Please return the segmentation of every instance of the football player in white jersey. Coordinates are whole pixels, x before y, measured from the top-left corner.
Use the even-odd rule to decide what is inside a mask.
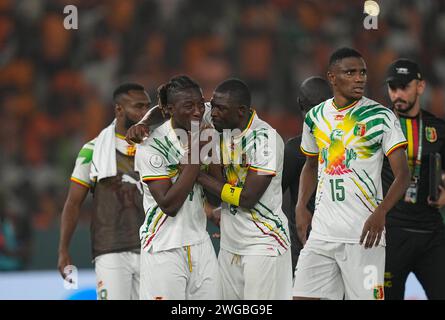
[[[113,96],[115,116],[115,120],[95,138],[83,146],[79,153],[71,178],[71,183],[62,214],[60,230],[58,270],[65,279],[72,263],[69,251],[70,242],[78,222],[82,205],[90,191],[93,195],[93,202],[94,208],[91,220],[91,246],[97,280],[97,298],[101,300],[116,300],[139,299],[139,282],[140,250],[138,230],[144,218],[142,192],[139,180],[139,175],[134,169],[134,158],[135,148],[127,143],[123,138],[128,128],[137,122],[141,120],[151,105],[151,100],[143,86],[135,83],[124,83],[115,89]]]
[[[190,154],[193,149],[189,141],[179,140],[180,133],[190,132],[192,121],[201,122],[204,111],[204,101],[200,87],[192,80],[184,75],[173,78],[158,91],[161,108],[170,114],[171,118],[152,131],[147,139],[136,150],[136,167],[144,184],[144,208],[146,215],[144,224],[140,227],[141,248],[141,272],[140,299],[220,299],[218,265],[215,252],[206,228],[206,215],[204,211],[204,197],[202,187],[196,181],[200,168],[200,163],[191,163]]]
[[[385,216],[406,191],[409,181],[409,172],[405,149],[407,143],[399,125],[399,121],[391,110],[363,96],[366,83],[366,66],[361,54],[351,48],[342,48],[333,53],[329,63],[328,78],[333,88],[334,96],[309,111],[305,118],[301,148],[307,159],[301,174],[296,214],[297,230],[304,247],[300,254],[295,273],[293,294],[296,299],[384,299],[383,287],[385,259],[385,238],[384,234]],[[382,195],[381,173],[384,156],[388,157],[395,179],[384,199]],[[313,218],[306,206],[315,188],[317,188]],[[310,224],[312,228],[310,235],[306,242],[307,229]]]
[[[270,125],[260,119],[251,107],[251,98],[249,89],[245,83],[237,79],[228,79],[216,87],[211,102],[211,117],[215,129],[223,133],[220,146],[220,152],[222,163],[222,171],[214,172],[212,176],[201,171],[197,181],[210,192],[222,200],[220,253],[218,257],[220,269],[223,299],[291,299],[292,278],[289,231],[287,219],[281,208],[282,204],[281,185],[284,149],[283,140]]]

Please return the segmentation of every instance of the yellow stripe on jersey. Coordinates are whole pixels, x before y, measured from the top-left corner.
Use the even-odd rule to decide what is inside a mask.
[[[264,221],[260,220],[260,219],[256,213],[252,210],[250,210],[252,220],[260,223],[263,225],[270,231],[274,234],[287,246],[289,245],[286,239],[282,237],[282,236],[278,230],[278,229],[273,227],[268,223]]]
[[[87,188],[90,188],[91,187],[89,183],[83,181],[74,177],[71,177],[70,179],[71,181],[83,186]]]
[[[304,148],[300,146],[300,149],[304,155],[312,157],[318,156],[318,153],[312,153],[307,151],[303,149]]]
[[[187,255],[189,270],[191,272],[193,271],[191,257],[191,251],[190,246],[186,246]]]
[[[268,169],[261,168],[253,166],[250,166],[249,169],[256,172],[264,173],[270,175],[274,175],[274,176],[276,175],[276,171]]]
[[[341,107],[337,106],[337,105],[334,100],[333,98],[332,103],[336,110],[339,111],[343,111],[348,109],[356,105],[360,100],[360,99],[353,102],[345,106]]]
[[[163,217],[165,214],[161,211],[160,211],[153,224],[152,231],[152,233],[155,233],[155,230],[158,223],[161,217]]]
[[[169,176],[163,175],[159,175],[161,176],[143,176],[142,179],[144,182],[148,181],[152,181],[161,180],[170,179]]]
[[[115,133],[115,136],[120,139],[125,140],[125,136],[122,135],[118,133]]]
[[[389,156],[392,152],[401,147],[407,147],[405,146],[409,143],[406,141],[402,142],[401,142],[397,144],[390,148],[386,154],[386,156]]]
[[[368,201],[374,208],[377,208],[377,204],[373,201],[372,200],[371,198],[364,189],[355,179],[351,177],[351,178],[353,181],[357,186]]]

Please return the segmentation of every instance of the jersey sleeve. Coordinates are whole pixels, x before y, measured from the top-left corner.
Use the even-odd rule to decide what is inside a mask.
[[[305,120],[303,124],[303,127],[302,140],[300,148],[303,153],[307,156],[318,156],[319,150],[313,131],[314,123],[311,118],[311,114],[309,111],[306,115]]]
[[[80,150],[76,159],[75,166],[71,175],[71,181],[83,186],[89,188],[93,185],[93,181],[91,181],[90,176],[90,170],[92,161],[95,139],[85,144]]]
[[[151,139],[147,139],[143,144],[138,146],[135,157],[135,170],[138,171],[142,182],[146,182],[158,180],[170,179],[168,172],[167,164],[166,160],[163,155],[154,148],[150,147],[150,143]]]
[[[278,140],[281,138],[274,128],[263,128],[258,130],[254,130],[253,135],[255,137],[252,141],[249,149],[254,151],[252,157],[252,152],[250,152],[251,158],[249,169],[264,175],[276,175],[278,168],[278,156],[284,154],[284,147],[283,142]]]
[[[384,152],[387,157],[394,151],[399,148],[406,148],[407,144],[407,141],[405,137],[401,128],[400,121],[391,110],[388,110],[387,115],[388,117],[384,119],[383,130],[382,147]]]

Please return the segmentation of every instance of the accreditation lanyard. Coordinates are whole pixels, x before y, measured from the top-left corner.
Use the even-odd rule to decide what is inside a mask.
[[[402,128],[404,129],[404,133],[408,141],[408,159],[415,162],[410,166],[411,176],[411,181],[409,186],[405,194],[404,201],[411,203],[417,203],[419,180],[420,176],[421,164],[422,153],[423,137],[423,121],[420,113],[417,127],[414,119],[406,118],[401,118]],[[417,156],[414,160],[414,154],[416,144],[417,146]],[[419,129],[416,133],[414,129]]]

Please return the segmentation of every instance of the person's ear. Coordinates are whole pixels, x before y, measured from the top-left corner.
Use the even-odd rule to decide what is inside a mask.
[[[118,104],[115,104],[115,113],[116,117],[121,117],[124,113],[124,107],[123,109],[122,105]]]
[[[238,115],[241,117],[245,114],[249,112],[250,109],[251,108],[245,105],[241,105],[240,107],[239,105],[238,111]]]
[[[335,81],[335,77],[334,73],[330,70],[328,70],[327,74],[327,78],[333,88]]]
[[[426,87],[426,83],[425,80],[419,80],[417,84],[417,95],[422,95],[424,92]]]
[[[169,114],[170,114],[171,118],[173,115],[173,111],[174,107],[173,104],[167,104],[166,109],[165,107],[165,111]]]

